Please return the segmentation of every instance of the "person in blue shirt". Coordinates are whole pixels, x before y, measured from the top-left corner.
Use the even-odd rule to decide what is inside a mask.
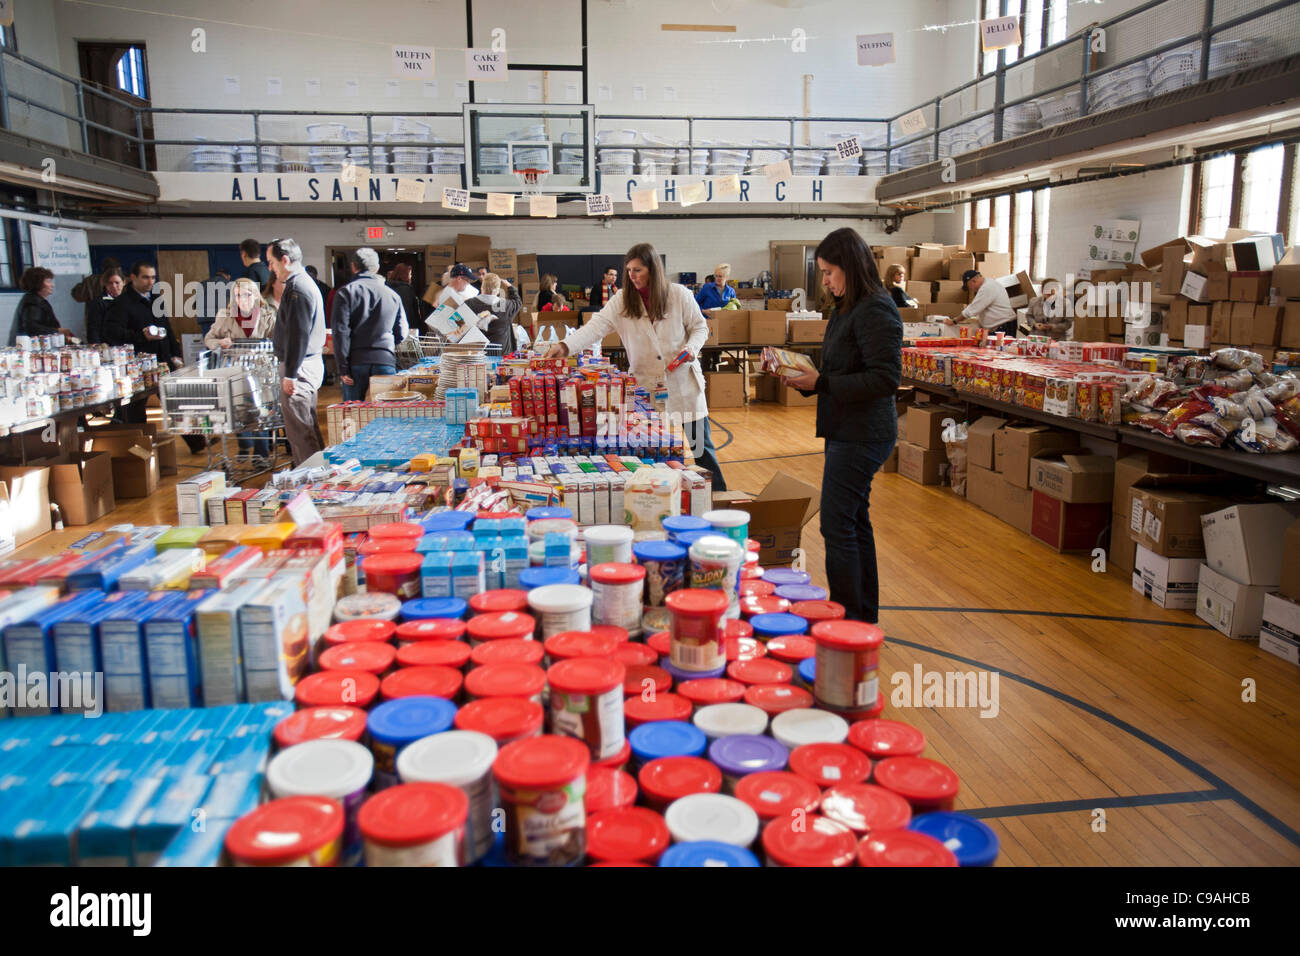
[[[730,270],[729,264],[722,263],[716,266],[712,281],[704,285],[696,295],[696,300],[701,311],[723,307],[728,302],[736,297],[735,290],[728,285]]]

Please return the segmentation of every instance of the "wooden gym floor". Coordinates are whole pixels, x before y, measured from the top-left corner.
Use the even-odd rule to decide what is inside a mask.
[[[1001,839],[1000,865],[1300,865],[1300,670],[1246,641],[1230,641],[1188,612],[1163,610],[1131,590],[1127,578],[1090,571],[1091,559],[1052,551],[942,488],[922,487],[891,473],[873,481],[872,510],[881,580],[882,625],[887,636],[880,672],[887,716],[914,724],[927,734],[927,755],[951,766],[962,780],[956,807],[985,819]],[[779,470],[818,485],[822,469],[821,440],[814,437],[814,408],[759,404],[714,412],[714,437],[729,487],[756,492]],[[894,707],[890,675],[923,672],[997,672],[997,716],[981,717],[979,708]],[[22,555],[53,553],[92,530],[120,523],[161,524],[176,520],[173,477],[152,498],[125,502],[98,524],[49,534],[19,550]],[[824,547],[814,518],[802,539],[815,582],[824,585]],[[1256,701],[1243,702],[1243,680],[1254,680]],[[182,474],[191,474],[203,461],[182,456]],[[321,405],[337,400],[336,390],[325,389]]]

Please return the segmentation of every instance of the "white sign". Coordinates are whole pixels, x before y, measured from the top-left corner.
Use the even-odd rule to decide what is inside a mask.
[[[403,46],[393,46],[393,75],[397,77],[432,77],[434,73],[434,48],[426,47]]]
[[[578,82],[570,81],[565,83],[565,93],[566,101],[571,102],[578,102],[580,97],[580,86]]]
[[[228,75],[224,77],[224,92],[228,95],[239,95],[240,91],[240,77]]]
[[[423,84],[423,95],[428,98],[436,98],[438,94],[438,86],[436,81],[425,81]]]
[[[836,151],[836,158],[841,159],[846,159],[862,155],[862,150],[857,136],[853,136],[848,139],[836,143],[834,147]]]
[[[557,197],[553,195],[529,195],[529,215],[534,217],[557,218]]]
[[[31,243],[35,265],[48,269],[56,274],[66,274],[87,275],[91,270],[87,233],[82,229],[53,229],[33,224],[30,227]]]
[[[919,108],[899,118],[898,122],[900,131],[905,136],[910,136],[928,128],[928,122],[923,111]]]
[[[489,192],[487,196],[486,210],[488,214],[502,216],[513,216],[515,195]]]
[[[863,35],[857,35],[857,50],[858,64],[862,66],[874,66],[891,64],[896,61],[894,45],[894,33]]]
[[[1203,325],[1186,325],[1184,332],[1184,346],[1187,348],[1193,348],[1198,349],[1207,347],[1206,334],[1207,330],[1207,326]]]
[[[359,79],[348,79],[344,81],[344,97],[355,98],[360,96],[360,83]]]
[[[467,49],[466,54],[466,75],[469,80],[481,82],[505,82],[508,78],[507,52],[503,51],[498,52],[490,49]]]
[[[422,203],[425,201],[426,185],[422,179],[403,178],[398,179],[395,192],[397,201]]]
[[[980,20],[980,26],[982,47],[984,51],[993,51],[1018,45],[1021,40],[1021,34],[1018,14],[994,19]]]
[[[283,85],[281,77],[266,77],[266,96],[278,97],[282,95]]]
[[[465,80],[455,81],[454,88],[454,96],[455,100],[462,102],[468,97],[468,85]]]
[[[737,195],[741,192],[740,176],[734,175],[722,177],[714,180],[713,186],[713,190],[716,195],[721,196]]]
[[[792,174],[790,162],[787,160],[772,164],[764,166],[763,170],[764,174],[769,182],[774,182],[789,178]]]
[[[683,186],[681,189],[681,200],[680,204],[684,207],[700,203],[707,202],[709,197],[709,185],[705,182],[700,182]]]
[[[401,85],[400,81],[390,79],[385,81],[385,96],[388,98],[399,98],[401,95]]]
[[[306,79],[304,86],[305,97],[319,97],[321,94],[321,79]]]
[[[650,212],[658,209],[658,191],[654,188],[633,191],[631,194],[632,212]]]
[[[468,310],[462,311],[457,307],[442,305],[425,321],[428,326],[454,342],[472,343],[487,342],[486,336],[477,328],[476,317]]]
[[[612,197],[608,194],[589,194],[585,197],[586,203],[587,215],[612,215],[613,211],[613,202]]]
[[[677,98],[676,88],[673,86],[664,86],[662,89],[662,93],[663,101],[668,102],[675,102]]]
[[[442,207],[460,211],[468,211],[470,198],[468,190],[451,187],[444,187],[443,192]]]
[[[541,85],[539,82],[529,82],[527,85],[527,99],[531,102],[540,102],[542,94]]]
[[[613,100],[613,93],[612,86],[608,84],[599,84],[597,88],[597,97],[599,101],[606,102]]]
[[[342,165],[341,172],[341,177],[344,184],[351,185],[364,184],[370,179],[370,172],[367,168],[354,165],[350,162],[346,162]]]
[[[633,99],[637,101],[644,101],[646,98],[646,87],[641,84],[635,84],[632,88]]]

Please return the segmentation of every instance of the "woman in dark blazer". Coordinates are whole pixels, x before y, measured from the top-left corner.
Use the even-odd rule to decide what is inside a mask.
[[[74,334],[60,325],[48,300],[54,291],[54,275],[49,269],[33,267],[24,270],[19,280],[19,286],[25,293],[19,302],[16,310],[10,340],[11,345],[15,344],[17,336],[36,336],[60,334],[70,337]]]
[[[901,379],[902,325],[898,310],[880,278],[870,248],[855,230],[844,228],[830,233],[816,249],[817,263],[833,303],[823,345],[821,370],[786,379],[788,384],[807,395],[817,394],[816,434],[826,440],[819,523],[826,547],[826,571],[831,599],[844,605],[848,619],[878,623],[879,593],[874,535],[869,515],[871,479],[889,457],[897,439],[896,393]]]

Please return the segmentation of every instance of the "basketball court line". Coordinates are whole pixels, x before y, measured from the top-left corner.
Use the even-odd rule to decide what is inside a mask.
[[[1080,811],[1089,811],[1096,809],[1128,808],[1172,804],[1197,803],[1231,799],[1230,794],[1217,790],[1204,790],[1107,797],[965,809],[961,812],[973,817],[985,819]]]
[[[1038,610],[932,606],[896,606],[882,605],[878,610],[887,611],[999,614],[1006,615],[1053,617],[1188,628],[1188,629],[1213,630],[1209,625],[1199,621],[1189,622],[1091,614],[1080,612],[1062,612]]]

